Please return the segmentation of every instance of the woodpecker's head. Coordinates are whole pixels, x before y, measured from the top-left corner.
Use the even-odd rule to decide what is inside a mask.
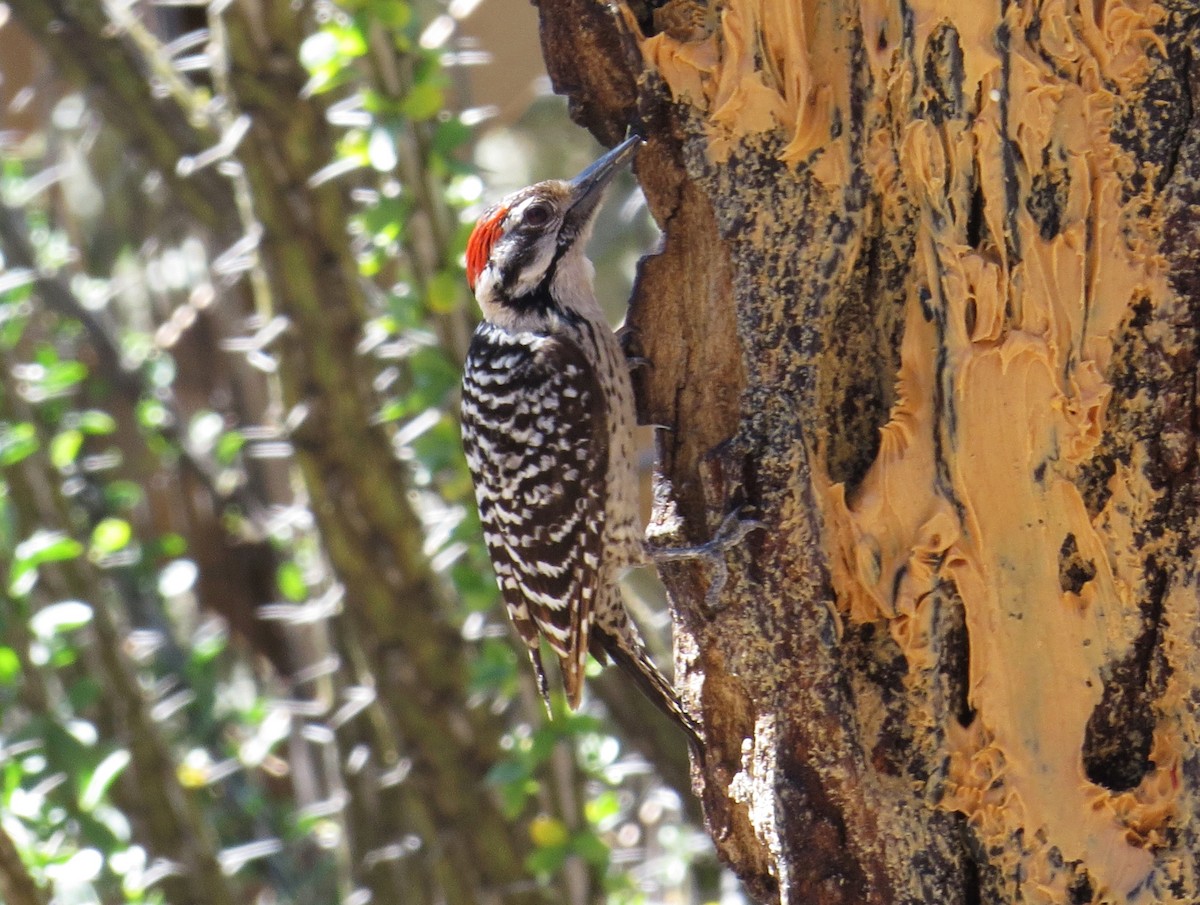
[[[467,278],[487,321],[515,330],[544,328],[548,319],[570,311],[586,315],[599,314],[591,287],[592,265],[583,254],[604,189],[618,170],[631,158],[642,139],[632,135],[570,181],[548,180],[515,192],[482,214],[467,244]]]

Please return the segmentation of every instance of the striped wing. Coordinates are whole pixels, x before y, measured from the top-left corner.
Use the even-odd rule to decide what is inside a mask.
[[[538,653],[539,636],[543,636],[560,659],[567,696],[573,707],[579,703],[593,605],[599,593],[609,448],[605,400],[594,371],[579,348],[568,339],[530,333],[512,333],[486,323],[477,328],[464,369],[462,416],[464,444],[489,552],[510,617],[530,651],[544,696],[547,688]]]

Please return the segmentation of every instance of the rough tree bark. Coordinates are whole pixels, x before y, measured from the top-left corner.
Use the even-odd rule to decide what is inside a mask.
[[[693,538],[704,537],[732,505],[751,505],[768,527],[737,552],[721,609],[704,613],[701,566],[672,573],[680,685],[706,726],[707,754],[695,777],[718,848],[759,900],[800,903],[1193,902],[1200,900],[1200,769],[1198,581],[1197,341],[1200,313],[1200,127],[1192,114],[1200,86],[1196,3],[944,2],[745,0],[603,5],[592,0],[540,0],[543,43],[553,78],[579,120],[610,143],[632,125],[648,138],[636,168],[666,244],[644,263],[630,317],[654,366],[643,375],[643,417],[674,429],[659,435],[666,504]]]

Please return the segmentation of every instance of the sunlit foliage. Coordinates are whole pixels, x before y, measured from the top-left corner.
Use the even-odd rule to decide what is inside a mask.
[[[431,750],[474,769],[478,795],[506,821],[508,838],[487,871],[512,878],[495,893],[513,901],[658,900],[689,901],[701,835],[680,821],[681,800],[617,740],[600,707],[546,721],[498,607],[457,436],[458,368],[476,315],[460,269],[464,240],[485,193],[471,162],[472,131],[454,111],[442,48],[418,40],[434,15],[393,0],[351,0],[293,11],[302,39],[275,44],[305,81],[296,85],[240,82],[238,49],[248,23],[222,3],[183,8],[117,3],[79,14],[79,27],[127,49],[138,70],[102,61],[113,81],[136,73],[145,96],[168,103],[191,132],[148,148],[149,135],[66,80],[23,86],[21,127],[3,131],[0,227],[0,764],[0,876],[13,903],[477,901],[481,891],[442,875],[441,849],[487,823],[466,812],[452,827],[421,809]],[[425,662],[391,664],[357,617],[355,558],[325,526],[332,506],[355,507],[314,476],[304,435],[318,416],[347,443],[383,436],[403,468],[404,486],[378,488],[414,515],[414,569],[432,575],[429,600],[396,600],[393,619],[405,620],[405,607],[428,606],[456,644],[446,660],[460,665],[471,727],[436,723],[436,709],[397,694],[389,670],[421,672]],[[355,265],[361,319],[328,369],[364,365],[371,415],[352,425],[290,398],[297,361],[325,354],[289,313],[288,287],[260,243],[272,241],[261,169],[252,110],[264,102],[319,110],[333,150],[284,201],[321,218],[329,191],[348,198],[350,215],[333,231]],[[37,4],[11,4],[33,37],[0,32],[28,53],[40,39]],[[296,247],[297,267],[337,266],[334,250]],[[425,720],[437,740],[417,747],[410,733]],[[262,4],[264,28],[284,5]]]

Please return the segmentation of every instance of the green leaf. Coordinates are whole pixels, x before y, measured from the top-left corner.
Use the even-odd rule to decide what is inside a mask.
[[[233,463],[237,455],[245,445],[245,436],[239,431],[234,430],[223,433],[216,444],[215,453],[216,459],[223,465],[229,465]]]
[[[92,707],[100,700],[105,692],[103,686],[94,677],[84,676],[73,682],[67,690],[67,698],[72,707],[78,711]]]
[[[494,578],[487,566],[471,562],[469,557],[457,561],[450,569],[450,576],[468,611],[490,611],[496,603],[499,592]]]
[[[412,9],[410,4],[396,0],[383,0],[383,2],[375,2],[371,4],[371,15],[375,18],[390,31],[395,31],[406,27],[412,19]]]
[[[21,667],[19,657],[12,648],[5,646],[0,646],[0,685],[13,686],[21,673]]]
[[[202,665],[208,663],[226,649],[228,641],[228,632],[217,623],[205,623],[192,639],[191,657],[193,662]]]
[[[384,241],[389,241],[400,236],[406,215],[406,204],[402,199],[385,197],[364,210],[361,215],[361,221],[366,232],[378,243],[380,234],[384,235]]]
[[[489,700],[493,699],[499,694],[504,694],[512,687],[517,676],[517,658],[510,644],[485,637],[481,644],[479,654],[471,663],[470,676],[470,690],[474,693],[487,693]]]
[[[569,840],[569,831],[561,819],[547,815],[541,815],[531,820],[529,828],[529,835],[534,844],[540,848],[553,848],[565,846]]]
[[[132,537],[132,527],[127,521],[117,518],[106,518],[97,524],[93,530],[91,542],[91,547],[93,552],[101,555],[113,553],[122,549],[129,543]]]
[[[458,429],[448,416],[443,415],[442,419],[431,429],[415,439],[410,445],[418,461],[432,473],[438,473],[445,469],[458,466],[461,453],[458,437]]]
[[[446,84],[445,73],[441,66],[438,51],[413,55],[413,84],[435,84],[442,85]]]
[[[616,792],[610,790],[602,792],[585,804],[585,816],[590,824],[600,824],[619,815],[621,809],[619,796]]]
[[[448,314],[457,310],[463,298],[462,284],[458,274],[443,270],[434,275],[427,284],[427,306],[432,313],[439,314]]]
[[[35,452],[39,447],[34,426],[26,421],[25,422],[7,423],[0,427],[0,466],[7,466],[16,464]]]
[[[433,139],[433,148],[445,157],[462,145],[469,141],[472,133],[471,127],[462,123],[459,117],[453,116],[435,127]]]
[[[489,769],[486,776],[486,782],[498,786],[510,785],[524,782],[530,778],[530,771],[527,765],[514,758],[509,758],[498,762]]]
[[[342,57],[349,58],[361,57],[366,54],[368,47],[365,35],[355,25],[345,27],[335,27],[330,29],[337,41],[337,51]]]
[[[164,557],[173,558],[182,556],[187,550],[187,542],[182,536],[174,532],[170,532],[160,536],[158,543],[159,554]]]
[[[111,509],[121,511],[131,510],[141,502],[144,496],[143,490],[137,483],[126,480],[116,480],[107,484],[104,488],[105,501]]]
[[[77,421],[78,430],[90,435],[106,435],[114,433],[117,425],[114,418],[105,412],[97,410],[90,410],[79,413]]]
[[[339,64],[331,64],[321,68],[313,73],[312,77],[303,89],[305,94],[314,96],[326,93],[351,80],[351,70],[341,68]]]
[[[414,290],[413,286],[407,282],[401,282],[391,288],[388,294],[388,309],[391,319],[395,322],[398,331],[424,327],[426,315],[423,302]]]
[[[45,607],[34,614],[30,620],[30,629],[39,638],[48,639],[82,627],[90,623],[93,617],[93,610],[89,604],[75,600],[67,600]]]
[[[89,812],[95,809],[115,780],[130,762],[131,756],[129,750],[119,749],[106,756],[90,775],[79,796],[79,805],[84,811]]]
[[[293,602],[302,602],[308,597],[308,589],[300,567],[293,561],[288,561],[281,564],[277,571],[277,585],[285,598]]]
[[[415,411],[431,407],[442,407],[445,395],[458,387],[461,379],[459,369],[449,361],[444,351],[427,347],[416,350],[409,359],[413,370],[414,388],[418,397]]]
[[[0,348],[7,349],[14,349],[21,340],[29,320],[22,307],[16,304],[0,305]]]
[[[56,362],[47,366],[37,384],[41,392],[49,396],[60,395],[72,389],[87,378],[88,368],[80,361],[67,360]]]
[[[136,413],[139,423],[147,429],[158,429],[169,423],[170,419],[169,413],[164,405],[160,401],[149,399],[143,399],[137,405]]]
[[[38,531],[27,540],[16,546],[9,576],[9,592],[20,597],[29,593],[37,582],[37,568],[41,563],[67,560],[79,556],[83,550],[82,544],[61,532]]]
[[[610,848],[592,831],[583,831],[575,836],[570,846],[573,851],[594,867],[601,868],[607,867],[610,859]]]
[[[51,441],[49,454],[52,463],[58,470],[65,470],[75,462],[83,443],[84,435],[79,429],[70,429],[58,433]]]
[[[568,846],[555,846],[557,847],[537,848],[525,859],[525,866],[527,871],[538,876],[545,876],[552,875],[560,869],[565,861],[569,851]]]
[[[401,110],[403,114],[414,120],[425,120],[434,118],[442,109],[444,105],[444,94],[440,86],[429,82],[414,86],[401,104]]]
[[[529,752],[530,763],[537,764],[545,762],[552,754],[559,740],[560,734],[555,723],[551,722],[540,727],[532,734]]]
[[[337,143],[337,157],[354,160],[364,165],[368,164],[367,133],[360,129],[352,129],[344,133]]]
[[[14,552],[15,562],[26,565],[35,566],[48,562],[64,561],[78,557],[84,550],[79,542],[62,532],[39,530],[26,540],[19,544]]]
[[[396,421],[406,417],[409,413],[409,406],[398,400],[393,399],[382,406],[376,416],[376,420],[380,423],[388,423]]]
[[[59,644],[50,650],[50,656],[46,665],[52,670],[60,670],[73,666],[78,660],[78,650],[74,645],[68,644]]]

